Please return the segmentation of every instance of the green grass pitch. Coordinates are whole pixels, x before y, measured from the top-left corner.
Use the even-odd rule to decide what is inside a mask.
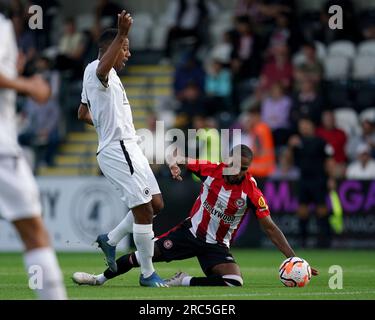
[[[278,278],[278,268],[284,257],[277,250],[233,250],[234,255],[241,268],[245,283],[243,287],[239,288],[196,287],[162,288],[143,288],[138,285],[139,270],[135,269],[125,275],[110,281],[100,287],[75,286],[70,277],[74,271],[83,271],[93,273],[100,273],[105,268],[103,256],[99,253],[63,253],[58,255],[63,272],[70,299],[78,300],[83,299],[139,299],[143,300],[156,299],[180,299],[193,300],[198,299],[207,300],[212,299],[225,300],[254,299],[258,300],[269,299],[296,300],[327,299],[331,300],[354,299],[375,299],[375,255],[373,251],[336,251],[332,250],[322,251],[313,250],[299,251],[298,255],[304,258],[320,271],[320,276],[314,277],[306,288],[290,288],[284,287]],[[34,299],[34,294],[27,286],[27,280],[22,261],[22,255],[17,253],[0,253],[0,300],[19,299]],[[176,271],[184,271],[194,276],[201,276],[202,272],[196,259],[189,260],[155,264],[158,273],[165,278],[172,276]],[[343,270],[343,290],[331,290],[328,285],[330,276],[328,270],[331,265],[340,265]]]

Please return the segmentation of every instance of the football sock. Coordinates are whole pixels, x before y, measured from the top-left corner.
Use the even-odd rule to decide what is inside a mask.
[[[154,237],[154,233],[152,228],[152,224],[145,225],[141,224],[137,224],[133,223],[133,236],[134,242],[137,248],[138,254],[137,258],[141,268],[141,274],[146,278],[150,277],[154,272],[155,270],[153,266],[152,259],[154,252],[154,243],[153,239]]]
[[[222,276],[218,275],[211,275],[213,276],[205,277],[185,277],[182,281],[182,285],[185,286],[228,286],[232,287],[237,286],[241,286],[243,285],[243,281],[241,277],[237,275],[226,275]]]
[[[101,286],[103,284],[109,279],[103,275],[105,274],[98,274],[100,275],[96,275],[95,277],[97,281]]]
[[[54,251],[50,247],[39,248],[29,251],[24,254],[24,262],[26,269],[30,277],[30,284],[34,284],[37,289],[35,289],[39,299],[44,300],[66,300],[67,298],[65,287],[64,287],[62,274]],[[40,277],[42,284],[35,283],[38,279],[38,274],[29,274],[32,266],[39,267],[42,273]]]
[[[133,253],[122,256],[116,260],[117,268],[117,272],[113,272],[108,268],[104,271],[103,275],[104,275],[106,279],[113,279],[113,278],[122,274],[126,273],[132,269],[132,268],[139,267],[139,264],[136,257],[135,253]]]
[[[124,237],[133,232],[134,215],[133,215],[132,211],[129,211],[125,218],[111,231],[108,234],[108,239],[109,237],[108,243],[109,245],[116,246]]]

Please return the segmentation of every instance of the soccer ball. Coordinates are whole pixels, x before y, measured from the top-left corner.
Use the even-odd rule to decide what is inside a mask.
[[[279,271],[279,277],[281,281],[285,286],[290,287],[303,287],[307,285],[310,281],[311,277],[311,268],[307,261],[301,258],[297,257],[291,257],[284,260],[280,266]]]

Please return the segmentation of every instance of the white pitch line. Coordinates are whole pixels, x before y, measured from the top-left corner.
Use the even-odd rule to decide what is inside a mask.
[[[178,297],[179,299],[190,298],[207,298],[212,297],[216,298],[221,297],[251,297],[270,296],[274,296],[287,297],[293,295],[293,293],[281,294],[283,293],[250,293],[246,294],[230,294],[208,295],[199,295],[201,294],[193,295],[183,295]],[[373,294],[375,294],[375,291],[350,291],[346,292],[319,292],[305,293],[301,293],[295,292],[296,295],[301,296],[320,296],[320,295],[324,296],[347,295]],[[132,299],[155,299],[155,296],[141,296],[139,297],[132,297]]]

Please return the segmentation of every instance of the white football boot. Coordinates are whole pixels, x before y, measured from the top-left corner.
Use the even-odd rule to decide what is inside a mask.
[[[73,282],[74,282],[79,285],[100,286],[101,285],[102,285],[97,279],[95,275],[86,273],[84,272],[75,272],[72,277]]]
[[[177,272],[172,278],[164,280],[169,287],[182,286],[182,282],[185,277],[189,277],[189,275],[183,272]]]

